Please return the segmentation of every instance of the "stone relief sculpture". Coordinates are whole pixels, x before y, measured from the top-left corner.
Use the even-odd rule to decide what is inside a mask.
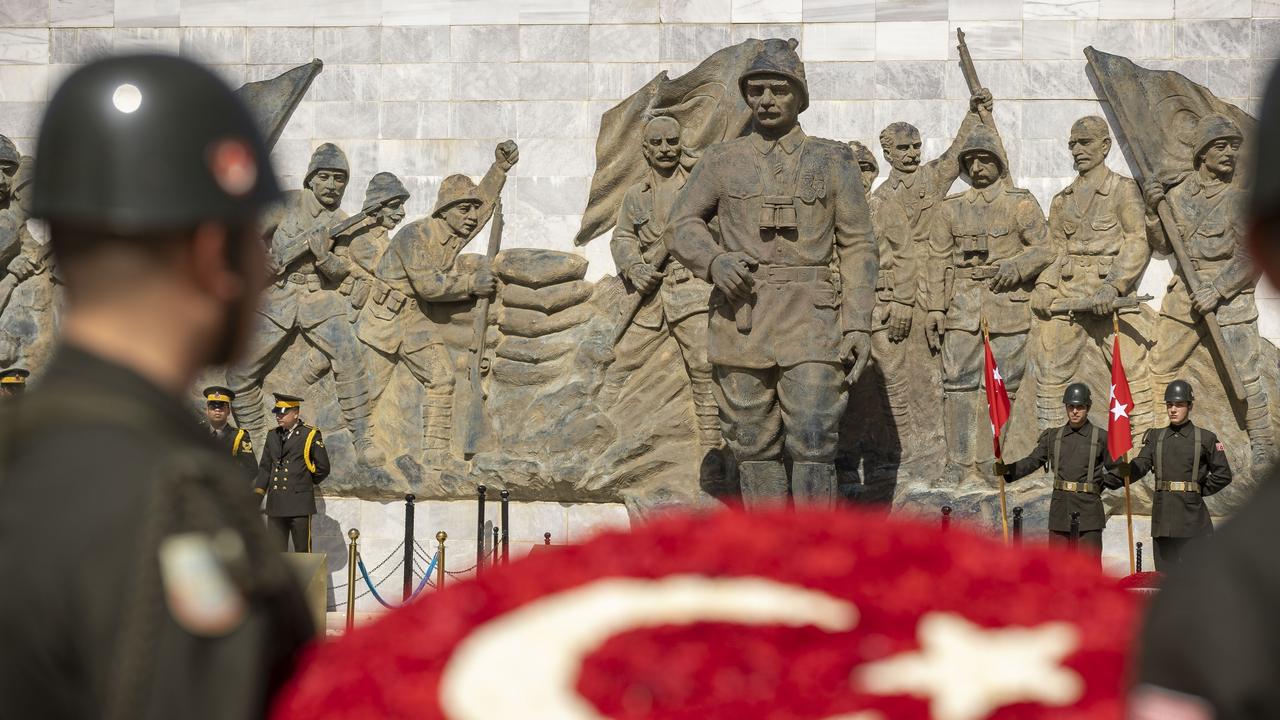
[[[692,173],[673,210],[671,252],[685,267],[714,283],[708,341],[727,441],[737,461],[743,501],[751,508],[785,501],[789,490],[798,503],[833,504],[836,493],[835,455],[847,388],[868,363],[871,348],[870,319],[877,262],[874,235],[862,180],[848,145],[806,136],[797,119],[809,104],[803,66],[790,43],[773,39],[739,80],[740,91],[753,111],[750,135],[710,147]],[[707,224],[719,220],[719,240]],[[789,482],[783,452],[792,462]]]
[[[1036,199],[1026,190],[1014,186],[1008,174],[1008,161],[998,134],[986,125],[973,128],[961,146],[957,158],[971,189],[946,198],[931,221],[927,328],[931,346],[940,351],[943,371],[943,409],[948,459],[943,482],[957,485],[987,459],[982,448],[989,447],[981,431],[990,426],[980,388],[983,369],[983,333],[988,332],[1011,399],[1016,395],[1026,367],[1026,346],[1031,325],[1030,294],[1038,275],[1051,261],[1044,215]]]
[[[1066,423],[1062,394],[1073,378],[1078,376],[1087,353],[1110,363],[1113,345],[1112,313],[1118,313],[1121,353],[1127,371],[1136,377],[1147,377],[1149,323],[1145,323],[1134,294],[1151,254],[1144,217],[1144,201],[1135,181],[1111,171],[1104,162],[1113,144],[1104,118],[1090,115],[1074,122],[1067,144],[1078,177],[1052,199],[1049,222],[1050,246],[1057,257],[1038,278],[1031,305],[1042,322],[1033,362],[1038,378],[1036,417],[1041,430]],[[1130,418],[1136,436],[1151,427],[1154,408],[1151,384],[1139,383],[1131,387],[1135,406]]]
[[[840,493],[915,509],[948,503],[964,514],[992,513],[994,490],[976,477],[989,439],[979,385],[984,320],[1010,389],[1019,391],[1005,444],[1014,452],[1059,418],[1061,386],[1078,380],[1105,389],[1113,312],[1136,398],[1136,428],[1152,424],[1151,385],[1177,374],[1201,387],[1197,413],[1213,415],[1233,464],[1272,457],[1279,353],[1258,335],[1253,273],[1239,241],[1241,179],[1234,159],[1253,128],[1251,118],[1185,78],[1089,50],[1091,74],[1112,115],[1078,120],[1066,141],[1078,177],[1052,201],[1047,224],[1038,203],[1009,177],[1007,151],[990,118],[994,102],[967,70],[972,96],[952,145],[931,163],[920,162],[920,132],[906,122],[890,123],[878,137],[890,175],[874,192],[878,161],[865,146],[808,137],[798,123],[810,91],[792,40],[749,40],[718,51],[682,77],[659,75],[602,118],[596,172],[577,244],[609,230],[618,276],[589,283],[583,256],[529,247],[502,250],[491,265],[464,248],[484,227],[520,153],[514,142],[499,143],[484,178],[446,177],[430,215],[404,224],[408,189],[392,171],[372,176],[359,213],[348,218],[339,208],[350,172],[345,155],[330,142],[316,148],[301,188],[268,218],[266,243],[280,270],[262,308],[263,325],[251,363],[200,379],[237,389],[237,421],[246,427],[262,420],[261,388],[304,394],[333,451],[332,493],[383,498],[410,491],[425,499],[470,496],[477,481],[509,487],[522,499],[625,502],[634,514],[740,496],[751,507],[794,498],[828,504]],[[32,160],[0,140],[0,366],[22,363],[39,372],[56,323],[59,286],[39,225],[27,221],[23,203]],[[451,451],[459,443],[453,409],[471,397],[464,366],[481,297],[492,298],[490,338],[482,351],[486,416],[477,454],[466,462]],[[240,90],[275,139],[322,65],[317,61]],[[1158,314],[1135,293],[1152,251],[1177,257],[1178,271]],[[1012,491],[1032,523],[1047,513],[1048,491],[1027,483]],[[865,449],[887,438],[911,448],[897,463],[869,459]],[[1140,184],[1104,166],[1113,145],[1119,145]],[[1218,513],[1241,501],[1250,484],[1244,481],[1210,502]],[[887,478],[883,492],[847,486]],[[958,177],[971,187],[946,197]]]
[[[628,303],[618,331],[619,339],[613,352],[617,358],[607,375],[598,401],[606,408],[615,402],[628,376],[640,367],[648,353],[647,348],[669,335],[676,340],[691,386],[700,445],[711,450],[721,445],[719,410],[713,393],[712,368],[707,356],[707,317],[711,286],[670,256],[664,235],[675,199],[686,183],[687,174],[681,164],[683,146],[679,122],[668,116],[655,116],[643,126],[642,142],[644,157],[650,168],[650,176],[634,185],[626,192],[610,244],[615,264],[635,298]]]

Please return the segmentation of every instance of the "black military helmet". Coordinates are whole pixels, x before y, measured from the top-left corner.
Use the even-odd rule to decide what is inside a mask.
[[[762,49],[753,62],[739,77],[739,88],[743,99],[747,96],[746,83],[749,78],[764,75],[778,75],[786,78],[794,84],[801,97],[798,112],[802,112],[809,107],[809,94],[804,65],[795,50],[797,44],[795,40],[775,39],[764,40]]]
[[[1164,399],[1165,403],[1182,402],[1192,403],[1194,399],[1192,388],[1188,382],[1179,379],[1169,383],[1165,390]]]
[[[260,131],[245,106],[222,81],[206,69],[190,61],[171,56],[137,55],[108,58],[82,67],[66,79],[49,102],[39,133],[33,191],[33,214],[41,219],[125,233],[180,229],[208,220],[240,221],[281,196]]]
[[[1083,383],[1072,383],[1064,390],[1063,401],[1063,405],[1076,405],[1091,406],[1091,395],[1089,387]]]

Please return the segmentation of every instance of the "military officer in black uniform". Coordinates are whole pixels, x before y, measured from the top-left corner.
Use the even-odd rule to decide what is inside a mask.
[[[1087,420],[1091,405],[1091,392],[1084,383],[1073,383],[1065,389],[1063,400],[1068,420],[1062,427],[1047,429],[1041,433],[1036,446],[1028,456],[1009,465],[997,460],[994,472],[1009,482],[1013,482],[1043,467],[1048,468],[1054,476],[1049,518],[1049,544],[1069,543],[1071,535],[1071,515],[1079,512],[1078,548],[1096,556],[1100,564],[1102,553],[1102,532],[1106,524],[1101,496],[1102,490],[1122,487],[1123,479],[1113,474],[1116,463],[1110,459],[1107,450],[1107,431]]]
[[[20,395],[25,391],[27,379],[30,375],[29,371],[23,368],[10,368],[0,372],[0,397],[7,397]]]
[[[1164,399],[1170,423],[1167,427],[1150,429],[1145,435],[1141,451],[1131,464],[1132,480],[1137,481],[1153,469],[1155,474],[1155,492],[1152,503],[1152,535],[1155,545],[1155,565],[1157,570],[1166,570],[1181,563],[1186,546],[1196,539],[1212,535],[1213,525],[1203,499],[1225,488],[1232,481],[1232,473],[1221,442],[1212,431],[1197,426],[1189,419],[1194,400],[1190,383],[1176,379],[1167,386]]]
[[[266,497],[266,510],[269,526],[281,551],[287,551],[290,537],[295,552],[311,552],[311,516],[317,512],[313,487],[322,482],[330,472],[329,458],[319,429],[308,425],[300,420],[301,397],[274,392],[275,404],[272,410],[277,419],[278,427],[267,434],[254,491]]]
[[[248,109],[217,76],[186,59],[156,55],[114,57],[87,64],[69,75],[48,103],[39,133],[31,209],[49,224],[51,250],[68,288],[57,347],[38,388],[0,404],[0,574],[0,716],[49,720],[146,718],[225,719],[262,718],[314,629],[300,589],[287,564],[274,552],[237,469],[190,418],[190,386],[203,370],[235,361],[253,328],[253,306],[268,274],[255,222],[261,210],[280,196],[263,137]]]
[[[255,458],[251,436],[246,429],[237,427],[229,423],[230,405],[235,396],[234,392],[224,386],[211,386],[204,389],[203,394],[206,405],[206,418],[209,430],[215,442],[229,453],[236,465],[244,470],[247,480],[252,483],[256,478],[258,470],[258,464]]]

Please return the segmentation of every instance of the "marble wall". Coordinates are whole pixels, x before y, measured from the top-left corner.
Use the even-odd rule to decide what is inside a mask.
[[[601,113],[664,69],[676,76],[716,49],[749,37],[796,37],[807,65],[814,101],[802,121],[811,134],[874,143],[879,129],[892,120],[910,120],[924,131],[927,156],[940,152],[959,123],[967,91],[955,60],[954,29],[964,27],[982,80],[998,97],[997,114],[1018,182],[1033,191],[1045,207],[1072,172],[1064,144],[1070,122],[1100,108],[1084,72],[1083,46],[1124,54],[1149,67],[1175,69],[1248,110],[1254,110],[1267,72],[1280,51],[1280,0],[0,0],[0,130],[30,151],[42,106],[59,81],[73,66],[106,52],[151,50],[176,53],[209,62],[232,84],[262,79],[318,56],[327,64],[275,150],[276,169],[287,186],[299,185],[311,149],[322,141],[339,141],[351,158],[354,178],[344,206],[358,209],[368,177],[383,169],[399,174],[414,194],[407,207],[411,218],[428,211],[442,177],[453,172],[484,173],[496,141],[511,136],[521,144],[521,159],[507,188],[508,226],[505,245],[571,249],[594,166],[594,140]],[[1264,335],[1280,341],[1280,294],[1269,288],[1260,291]],[[590,278],[613,272],[605,240],[577,249],[591,260]],[[1171,269],[1158,258],[1149,269],[1143,290],[1159,297]],[[1118,151],[1111,164],[1125,165]]]

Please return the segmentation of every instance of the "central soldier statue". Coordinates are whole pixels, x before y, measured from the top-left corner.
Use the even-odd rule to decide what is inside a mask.
[[[870,325],[878,263],[873,229],[856,160],[847,144],[806,136],[797,117],[809,104],[803,65],[790,42],[769,39],[758,57],[739,79],[739,89],[752,113],[752,129],[749,135],[710,147],[694,169],[672,212],[672,255],[696,275],[713,283],[708,343],[726,441],[737,459],[744,503],[750,508],[785,502],[789,485],[797,503],[832,505],[837,487],[835,465],[839,424],[847,402],[847,385],[861,374],[871,355]],[[784,448],[793,463],[790,483],[784,461]],[[718,239],[707,224],[719,218]]]

